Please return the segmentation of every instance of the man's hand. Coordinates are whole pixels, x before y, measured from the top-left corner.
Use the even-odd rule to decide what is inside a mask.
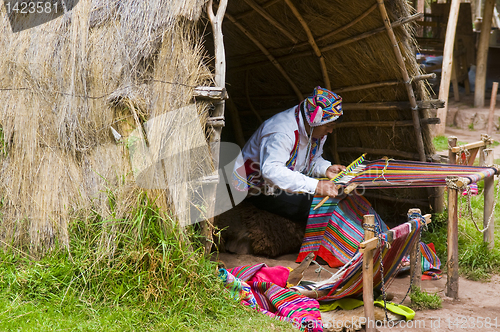
[[[346,169],[346,167],[342,165],[332,165],[328,167],[326,171],[326,176],[331,179],[337,175],[340,172]]]
[[[336,184],[330,181],[326,180],[323,180],[318,182],[318,184],[316,188],[316,194],[323,196],[327,196],[334,197],[338,195],[338,189]]]

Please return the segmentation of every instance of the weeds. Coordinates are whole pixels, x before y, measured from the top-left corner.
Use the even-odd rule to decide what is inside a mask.
[[[483,233],[477,231],[467,211],[468,210],[466,197],[460,196],[459,201],[459,232],[458,236],[459,244],[459,263],[460,273],[471,280],[488,280],[493,273],[500,273],[500,251],[496,245],[491,251],[483,241]],[[422,234],[423,241],[427,243],[434,243],[437,254],[441,261],[443,270],[446,268],[447,252],[446,237],[447,239],[447,224],[448,214],[446,210],[444,213],[433,215],[432,222],[429,226],[429,231]],[[484,197],[482,194],[471,197],[471,205],[473,218],[482,230],[483,218]],[[500,202],[497,202],[494,212],[494,216],[495,220],[500,220]],[[495,233],[495,243],[499,243],[500,239],[500,233],[497,229]],[[478,182],[478,187],[480,194],[484,185],[484,181]]]
[[[411,308],[415,310],[422,310],[429,309],[434,310],[438,309],[442,307],[442,301],[440,297],[436,294],[430,294],[422,290],[418,287],[413,286],[410,294],[411,304]]]
[[[137,199],[137,206],[127,218],[116,220],[111,217],[107,219],[95,214],[88,220],[75,219],[70,228],[70,249],[58,248],[37,262],[22,255],[7,251],[0,252],[0,330],[22,330],[30,331],[67,329],[101,331],[168,331],[193,330],[222,331],[230,330],[247,331],[259,330],[273,324],[278,331],[288,330],[291,325],[270,319],[264,315],[246,310],[237,302],[230,300],[216,274],[217,265],[204,257],[203,252],[193,228],[186,228],[184,237],[173,219],[161,214],[147,198],[145,194],[140,194]]]
[[[436,150],[437,151],[441,151],[448,150],[448,138],[444,136],[437,136],[433,138],[433,143]],[[465,142],[459,141],[458,140],[457,145],[459,145],[468,144]]]

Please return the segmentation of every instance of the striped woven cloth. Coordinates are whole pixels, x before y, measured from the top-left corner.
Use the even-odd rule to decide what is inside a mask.
[[[382,286],[382,272],[385,288],[389,287],[397,273],[402,258],[405,257],[418,239],[418,233],[423,222],[423,218],[416,218],[409,222],[400,225],[387,232],[384,238],[387,239],[387,233],[392,232],[393,241],[389,248],[386,246],[382,246],[375,250],[373,259],[374,263],[374,289],[380,290]],[[306,286],[297,286],[290,289],[299,291],[306,289],[319,291],[328,290],[328,294],[317,299],[323,301],[336,300],[344,297],[357,295],[362,293],[363,280],[362,275],[363,255],[358,251],[351,260],[340,269],[338,273],[327,281]],[[382,257],[383,273],[380,264],[380,255]]]
[[[472,184],[477,182],[496,173],[496,169],[491,167],[484,167],[457,165],[412,161],[390,160],[363,161],[363,163],[366,167],[360,172],[356,174],[354,178],[349,181],[351,183],[357,183],[367,189],[372,187],[381,188],[399,188],[411,186],[414,187],[428,187],[445,186],[447,176],[456,176],[468,178]]]
[[[362,227],[363,215],[370,214],[375,215],[375,222],[381,232],[386,232],[388,228],[366,199],[361,196],[352,195],[340,200],[335,198],[331,198],[317,210],[313,208],[320,202],[323,197],[314,197],[312,204],[304,238],[297,260],[297,262],[301,262],[310,252],[315,252],[315,259],[319,256],[328,263],[330,267],[338,267],[343,265],[351,259],[357,251],[359,243],[363,241],[364,231]]]
[[[257,272],[263,268],[267,268],[265,264],[257,264],[238,267],[229,270],[221,269],[219,274],[224,283],[225,287],[230,291],[233,298],[239,298],[243,304],[256,308],[265,314],[276,319],[289,322],[302,331],[313,332],[323,331],[320,311],[318,301],[304,296],[271,282],[251,281]],[[248,288],[251,290],[248,294]]]

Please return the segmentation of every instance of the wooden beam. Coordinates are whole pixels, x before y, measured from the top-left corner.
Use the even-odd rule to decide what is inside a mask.
[[[209,0],[207,7],[207,11],[212,27],[214,41],[215,61],[215,84],[221,88],[225,88],[226,68],[226,62],[222,29],[222,24],[227,5],[227,0],[221,0],[218,5],[217,14],[213,13],[213,0]],[[216,188],[217,184],[212,184],[207,193],[208,204],[207,219],[201,222],[201,233],[204,239],[204,250],[206,255],[210,254],[213,243],[213,233],[214,223],[213,212],[215,208]],[[211,153],[215,172],[217,172],[219,161],[219,155],[221,134],[222,126],[211,127],[209,135],[209,141],[211,149]],[[213,118],[217,118],[224,117],[224,108],[225,104],[224,100],[219,100],[215,105],[212,115]]]
[[[495,0],[485,0],[482,26],[477,49],[476,76],[474,98],[474,107],[484,107],[485,94],[487,61],[488,55],[490,34]]]
[[[376,9],[377,5],[378,4],[374,4],[367,10],[355,19],[349,23],[345,25],[318,38],[317,37],[318,42],[336,35],[342,31],[343,31],[351,27],[369,15],[372,11]]]
[[[363,257],[363,292],[364,312],[366,320],[365,328],[366,332],[376,332],[375,323],[374,307],[373,282],[373,250],[369,250],[364,252]],[[370,225],[371,227],[375,227],[375,222],[374,215],[364,215],[364,224]],[[364,241],[372,239],[375,235],[371,229],[365,228],[364,233]]]
[[[370,251],[376,249],[378,244],[378,238],[375,237],[364,241],[359,244],[359,252],[363,253],[366,251]]]
[[[283,26],[277,21],[262,7],[253,0],[243,0],[251,7],[266,20],[272,25],[276,28],[295,44],[299,42],[299,40],[289,32],[289,30]]]
[[[390,101],[388,102],[379,102],[357,103],[343,103],[343,108],[346,109],[346,107],[350,110],[407,110],[411,109],[411,105],[409,102],[401,101]],[[439,99],[432,99],[430,100],[422,101],[418,101],[417,105],[419,109],[435,109],[444,107],[444,101]],[[296,97],[292,95],[275,95],[271,96],[253,96],[252,99],[259,101],[273,101],[292,100]],[[247,97],[230,97],[233,99],[239,101],[243,101],[248,102]],[[304,96],[308,93],[303,93]],[[338,91],[335,88],[334,91]]]
[[[242,13],[233,16],[238,20],[240,19],[251,15],[255,13],[255,11],[253,10],[249,10]],[[270,1],[260,5],[264,9],[269,7],[277,3],[283,1],[281,0],[272,0]]]
[[[385,27],[381,27],[370,31],[366,32],[359,35],[347,38],[341,41],[330,44],[319,49],[323,53],[358,41],[372,36],[385,31]],[[275,58],[278,60],[283,61],[310,56],[315,54],[311,51],[304,51],[302,52],[297,52],[278,57]],[[258,62],[252,63],[242,66],[238,66],[230,69],[234,72],[245,70],[259,68],[267,65],[270,63],[267,61],[260,61]],[[392,27],[394,28],[421,18],[424,14],[416,14],[411,16],[401,19],[392,23]],[[290,51],[290,47],[279,49],[273,49],[270,51],[277,52]]]
[[[226,17],[243,33],[264,53],[269,60],[283,76],[290,85],[296,94],[299,102],[304,99],[302,94],[296,85],[290,77],[272,54],[245,28],[234,18],[231,15],[227,14]]]
[[[357,127],[355,128],[364,127],[402,127],[413,126],[413,120],[404,120],[402,121],[360,121],[346,122],[346,121],[336,124],[335,123],[335,128],[350,128]],[[441,120],[438,118],[425,118],[420,120],[421,124],[436,124]]]
[[[493,212],[494,204],[494,176],[484,178],[484,200],[483,223],[483,229],[487,229],[483,234],[483,240],[491,251],[494,247],[495,237],[494,238],[495,226],[495,217]],[[492,149],[485,149],[481,152],[483,153],[484,166],[490,166],[494,164],[494,153]]]
[[[310,29],[302,16],[299,11],[292,2],[291,0],[285,0],[285,2],[292,11],[295,16],[302,26],[308,38],[308,42],[312,48],[315,54],[318,58],[325,86],[329,90],[331,90],[331,85],[326,65],[325,60],[314,38]]]
[[[226,91],[225,87],[215,87],[203,86],[199,86],[194,89],[194,97],[197,98],[201,99],[220,100],[224,100],[228,99],[227,91]]]
[[[479,141],[475,142],[459,146],[454,146],[450,149],[453,153],[457,153],[462,149],[468,149],[468,150],[476,148],[485,147],[486,145],[487,144],[483,141]]]
[[[446,103],[443,109],[438,110],[437,117],[441,118],[441,123],[436,128],[436,135],[444,135],[445,129],[446,119],[448,108],[448,103],[450,83],[452,72],[453,58],[453,54],[456,31],[457,22],[460,3],[460,0],[452,0],[448,20],[444,49],[441,79],[439,91],[439,99],[445,100]]]
[[[384,4],[384,0],[377,0],[382,18],[393,47],[393,51],[396,57],[403,80],[406,88],[409,101],[411,105],[415,136],[420,161],[426,161],[425,149],[420,124],[420,118],[417,103],[411,82],[402,53],[401,52],[397,39],[395,35]]]
[[[412,160],[417,159],[419,155],[415,153],[405,152],[397,150],[385,149],[379,149],[359,147],[338,147],[337,150],[338,152],[351,153],[357,153],[361,154],[364,153],[381,156],[385,156],[384,155],[400,157]]]
[[[408,111],[412,108],[409,102],[378,102],[376,103],[343,103],[343,107],[344,111]],[[239,113],[243,116],[248,116],[253,113],[266,118],[278,113],[280,109],[273,108],[271,109],[261,109],[258,114],[249,101],[249,100],[243,97],[231,97],[235,100],[246,103],[251,106],[251,111],[242,111]],[[429,109],[434,109],[439,107],[442,105],[439,100],[427,101],[418,102],[418,110]],[[279,95],[275,98],[271,97],[251,97],[255,100],[264,101],[280,100]],[[421,119],[421,124],[434,124],[441,120],[434,118],[427,119]],[[291,102],[295,101],[293,96]]]

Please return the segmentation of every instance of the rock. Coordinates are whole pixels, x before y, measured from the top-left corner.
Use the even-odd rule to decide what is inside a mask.
[[[480,130],[487,129],[488,119],[488,114],[484,112],[477,112],[476,115],[473,120],[473,125],[475,130]]]

